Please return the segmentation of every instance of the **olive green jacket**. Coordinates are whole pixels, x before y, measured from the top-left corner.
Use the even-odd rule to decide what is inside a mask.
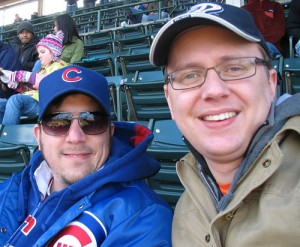
[[[238,183],[232,199],[225,208],[218,213],[210,195],[198,174],[197,161],[190,152],[177,163],[177,173],[186,190],[181,197],[176,207],[173,222],[172,243],[174,247],[205,246],[227,247],[290,246],[300,246],[300,131],[300,116],[294,116],[289,119],[277,134],[273,137]]]
[[[62,54],[60,58],[60,59],[68,63],[73,64],[73,63],[81,60],[84,55],[84,46],[83,41],[75,36],[73,36],[71,44],[65,45],[64,44]]]

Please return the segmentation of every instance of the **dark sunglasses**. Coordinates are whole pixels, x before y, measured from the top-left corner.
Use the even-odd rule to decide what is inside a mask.
[[[92,112],[81,112],[77,115],[73,117],[73,113],[69,112],[61,112],[49,114],[44,115],[42,119],[39,121],[39,125],[41,125],[44,132],[49,135],[54,136],[62,136],[67,135],[71,125],[73,119],[78,119],[78,122],[82,130],[85,134],[91,135],[95,135],[103,133],[107,130],[110,120],[110,118],[105,113],[97,111]]]

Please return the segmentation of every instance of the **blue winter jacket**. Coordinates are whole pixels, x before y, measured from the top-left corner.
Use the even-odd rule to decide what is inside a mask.
[[[32,246],[119,246],[171,246],[171,233],[172,209],[161,199],[144,183],[143,179],[157,173],[160,165],[150,156],[145,152],[154,135],[147,128],[133,123],[115,123],[115,133],[113,138],[111,154],[103,168],[60,191],[53,192],[43,203],[33,173],[44,159],[42,155],[38,150],[33,156],[29,164],[21,174],[16,174],[0,186],[0,246],[13,246],[17,247]]]

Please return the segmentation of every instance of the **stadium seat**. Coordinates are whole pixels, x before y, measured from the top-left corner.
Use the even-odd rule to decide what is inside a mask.
[[[182,140],[182,135],[176,125],[174,121],[170,119],[166,120],[155,120],[151,119],[148,126],[152,131],[154,135],[154,138],[147,150],[156,160],[160,162],[161,166],[160,171],[156,175],[152,177],[147,179],[148,184],[155,192],[161,196],[174,208],[178,199],[184,190],[183,186],[181,184],[177,175],[175,165],[178,160],[190,151]]]
[[[85,52],[86,57],[91,57],[101,55],[107,56],[107,54],[110,54],[114,53],[114,46],[113,48],[114,36],[113,31],[109,30],[102,31],[84,36],[84,46]]]
[[[132,25],[118,28],[115,31],[115,42],[117,49],[118,47],[118,52],[123,52],[127,51],[127,52],[134,48],[150,48],[151,44],[151,36],[146,34],[146,30],[144,25],[140,24],[136,24]]]
[[[96,72],[100,73],[105,76],[114,76],[115,74],[115,70],[114,72],[115,67],[113,59],[111,56],[107,56],[105,57],[99,58],[101,57],[94,57],[82,59],[83,60],[74,63],[83,67],[89,68],[95,71]]]
[[[284,58],[283,65],[284,85],[284,92],[292,94],[299,93],[300,91],[300,58]]]
[[[282,72],[283,68],[283,57],[280,57],[277,59],[272,60],[272,65],[275,70],[276,70],[277,74],[277,92],[276,94],[277,98],[283,94],[284,87],[283,82],[283,76]]]
[[[0,183],[4,182],[7,179],[14,173],[17,172],[21,172],[29,162],[30,156],[30,152],[29,148],[25,145],[14,145],[2,143],[0,143]]]
[[[149,61],[149,52],[143,52],[145,53],[128,54],[118,55],[116,59],[116,64],[118,64],[121,69],[121,74],[124,75],[135,73],[137,71],[149,71],[158,70],[161,68],[153,66]]]
[[[111,112],[110,116],[111,120],[116,121],[117,119],[118,114],[117,111],[117,104],[116,87],[116,83],[115,85],[114,81],[108,79],[108,76],[107,78],[108,84],[110,96],[110,107]]]
[[[162,71],[156,71],[142,72],[136,71],[136,73],[124,76],[120,84],[120,92],[124,92],[126,96],[127,108],[128,109],[127,116],[127,121],[148,121],[152,118],[157,119],[170,119],[171,117],[169,108],[163,91],[164,79]]]
[[[1,133],[0,138],[0,183],[1,183],[12,175],[12,173],[22,171],[29,162],[31,155],[37,150],[38,146],[37,142],[34,135],[33,128],[36,124],[21,124],[17,125],[11,125],[5,126],[1,125],[0,132]]]
[[[38,145],[34,135],[33,128],[36,124],[20,124],[18,125],[11,125],[3,126],[2,124],[2,130],[0,138],[0,150],[2,144],[5,144],[5,147],[8,147],[10,145],[15,146],[22,145],[26,145],[29,149],[31,152],[31,154],[35,151]]]

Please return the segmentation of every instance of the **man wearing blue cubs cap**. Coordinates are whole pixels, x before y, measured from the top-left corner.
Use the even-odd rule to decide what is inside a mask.
[[[39,97],[40,101],[39,112],[39,120],[34,130],[39,147],[22,173],[14,175],[0,187],[0,221],[1,231],[0,246],[75,246],[171,246],[171,231],[172,209],[148,187],[143,180],[148,177],[154,175],[160,168],[158,163],[145,152],[154,135],[146,128],[135,123],[117,122],[112,123],[110,116],[110,101],[107,81],[103,76],[93,71],[79,66],[72,65],[56,71],[44,78],[40,84]]]
[[[233,6],[220,3],[205,2],[194,6],[186,13],[173,18],[161,28],[153,41],[150,51],[150,60],[153,65],[164,67],[165,81],[164,90],[173,118],[183,135],[185,141],[191,152],[176,163],[176,170],[185,190],[178,202],[175,209],[172,227],[172,246],[209,246],[228,247],[239,246],[243,247],[264,246],[298,246],[300,241],[299,228],[300,170],[300,99],[299,95],[285,95],[276,100],[277,74],[273,68],[265,41],[255,25],[252,16],[246,10]]]

